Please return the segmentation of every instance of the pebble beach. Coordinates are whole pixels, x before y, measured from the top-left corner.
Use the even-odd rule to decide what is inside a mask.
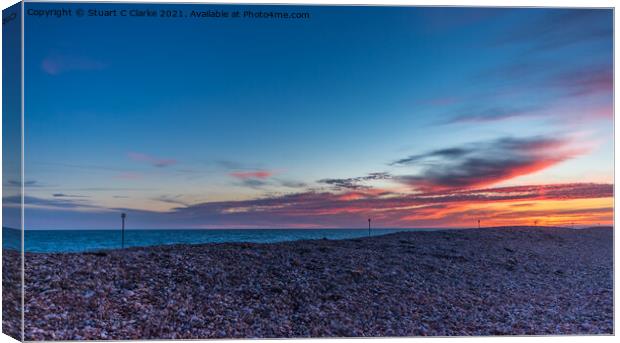
[[[613,229],[608,227],[575,230],[563,228],[514,227],[422,232],[404,232],[373,237],[343,240],[313,240],[264,244],[252,243],[234,243],[191,245],[173,245],[79,253],[25,253],[25,340],[58,340],[323,337],[525,335],[613,334]],[[18,258],[3,258],[3,268],[13,271]],[[18,296],[5,289],[4,296],[8,302]],[[4,250],[5,256],[16,252]]]

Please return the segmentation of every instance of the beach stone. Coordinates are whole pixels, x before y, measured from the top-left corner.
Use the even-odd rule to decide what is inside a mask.
[[[56,254],[26,253],[25,340],[270,338],[279,337],[352,337],[409,336],[613,334],[613,228],[596,228],[573,230],[561,228],[520,227],[423,232],[404,232],[351,240],[312,240],[265,244],[251,243],[224,243],[146,247],[91,253]],[[19,270],[17,256],[2,260],[5,270]],[[17,288],[3,289],[3,297],[18,299]]]

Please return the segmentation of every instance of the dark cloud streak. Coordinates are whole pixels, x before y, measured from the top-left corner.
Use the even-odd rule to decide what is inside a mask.
[[[377,172],[375,173],[371,173],[366,176],[360,177],[349,178],[345,178],[337,179],[339,178],[322,179],[317,182],[330,185],[338,189],[360,190],[364,189],[368,189],[371,187],[365,185],[359,184],[366,181],[380,180],[384,180],[389,179],[392,177],[389,173],[383,172]]]
[[[392,162],[392,165],[403,166],[419,164],[424,165],[421,174],[394,177],[399,181],[426,192],[435,190],[450,189],[474,188],[490,185],[516,177],[529,174],[549,167],[576,156],[579,152],[568,147],[570,142],[566,139],[537,137],[529,138],[513,138],[507,137],[488,142],[481,142],[469,144],[465,146],[438,150],[423,154],[414,155]]]

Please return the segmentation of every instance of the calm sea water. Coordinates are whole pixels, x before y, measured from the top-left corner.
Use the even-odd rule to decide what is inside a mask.
[[[265,243],[313,239],[346,239],[368,236],[368,229],[224,229],[184,229],[164,230],[126,230],[125,235],[125,247],[148,246],[170,244],[189,244],[235,242],[248,242]],[[31,252],[75,252],[121,248],[121,232],[117,230],[25,230],[25,250]],[[3,228],[3,248],[14,249],[18,250],[20,246],[20,231]],[[433,230],[431,229],[373,229],[370,234],[374,236],[403,231],[410,231]]]

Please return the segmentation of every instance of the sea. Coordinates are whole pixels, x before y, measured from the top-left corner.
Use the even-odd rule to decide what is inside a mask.
[[[336,240],[365,237],[369,235],[368,229],[340,229],[158,229],[126,230],[124,247],[137,247],[176,244],[192,244],[238,242],[268,243],[288,241],[325,239]],[[121,242],[122,238],[120,230],[59,230],[24,230],[25,240],[24,249],[28,252],[62,253],[69,252],[79,252],[121,248]],[[21,234],[19,230],[3,228],[3,249],[20,250],[21,242]],[[370,236],[375,236],[404,231],[431,231],[436,229],[378,229],[370,229]]]

